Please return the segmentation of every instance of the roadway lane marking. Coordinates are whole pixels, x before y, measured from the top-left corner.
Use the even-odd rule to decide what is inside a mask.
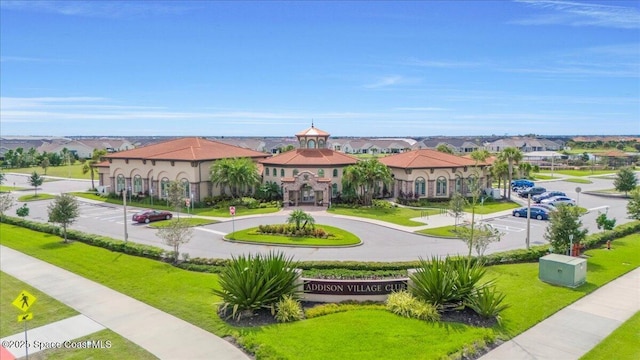
[[[601,210],[603,209],[608,210],[610,207],[606,205],[605,206],[601,206],[593,208],[587,209],[587,212],[589,212],[597,210]]]
[[[196,230],[208,232],[224,236],[228,234],[226,233],[214,230],[198,227],[196,227]]]

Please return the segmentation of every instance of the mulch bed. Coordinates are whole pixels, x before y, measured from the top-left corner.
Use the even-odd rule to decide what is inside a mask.
[[[254,327],[275,324],[277,322],[272,314],[270,309],[260,309],[256,311],[250,316],[243,316],[239,319],[235,319],[231,318],[231,312],[228,308],[226,312],[219,310],[219,317],[232,326],[241,327]],[[477,327],[493,327],[497,322],[495,318],[485,318],[479,315],[469,308],[466,308],[462,310],[452,310],[441,312],[441,321],[459,323]]]

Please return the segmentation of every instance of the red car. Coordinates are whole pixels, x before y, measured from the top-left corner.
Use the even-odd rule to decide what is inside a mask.
[[[169,220],[172,218],[172,214],[167,211],[149,210],[145,210],[137,213],[133,215],[132,220],[139,223],[148,223],[152,221],[163,220]]]

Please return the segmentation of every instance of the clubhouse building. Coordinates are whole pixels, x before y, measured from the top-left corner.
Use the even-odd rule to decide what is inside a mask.
[[[282,189],[284,204],[292,206],[305,205],[327,206],[341,191],[344,168],[357,163],[358,158],[327,148],[330,134],[317,128],[313,125],[309,128],[296,134],[298,148],[293,150],[274,155],[197,137],[180,138],[107,155],[104,162],[97,164],[99,184],[112,193],[130,192],[137,195],[166,198],[168,182],[176,180],[182,182],[185,188],[185,197],[201,202],[207,197],[220,195],[220,188],[213,185],[210,179],[210,168],[216,160],[227,158],[249,158],[256,162],[264,183],[269,182],[279,184]],[[392,197],[403,196],[436,199],[446,199],[456,192],[468,194],[470,181],[480,180],[482,184],[490,184],[488,165],[467,158],[426,149],[420,149],[378,158],[391,169],[394,182],[389,192]]]

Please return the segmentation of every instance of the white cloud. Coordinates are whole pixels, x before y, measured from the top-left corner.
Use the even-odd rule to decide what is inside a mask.
[[[510,23],[525,25],[539,25],[562,24],[573,26],[591,26],[608,27],[628,29],[635,29],[640,28],[640,11],[636,8],[610,5],[552,0],[516,0],[516,2],[523,3],[546,12],[542,14],[533,15],[527,18],[515,20]]]
[[[376,89],[392,87],[397,85],[406,84],[410,84],[419,82],[419,79],[409,78],[397,75],[392,76],[387,76],[379,78],[377,81],[367,84],[363,85],[364,88],[371,89]]]
[[[102,18],[121,18],[142,17],[158,15],[175,14],[180,15],[192,10],[194,6],[185,6],[185,3],[179,2],[130,1],[90,1],[84,0],[76,1],[42,0],[23,1],[1,0],[0,7],[7,10],[27,11],[51,13],[67,16],[76,16]]]

